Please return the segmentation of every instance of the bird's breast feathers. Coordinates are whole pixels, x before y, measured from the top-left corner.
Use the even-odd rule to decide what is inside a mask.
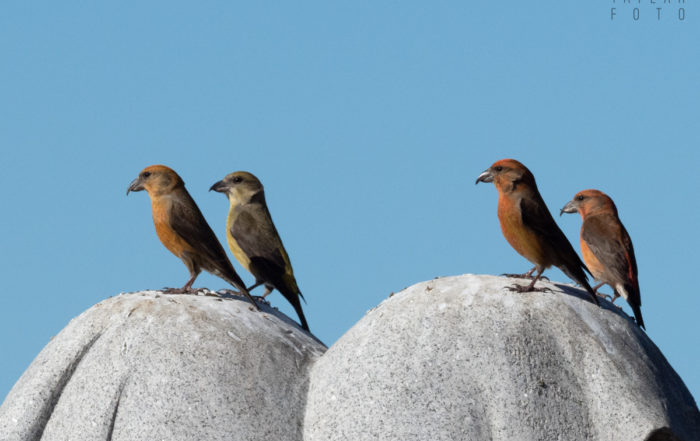
[[[549,265],[545,263],[546,255],[538,238],[535,232],[530,229],[523,223],[522,214],[519,208],[519,202],[513,201],[509,198],[505,198],[499,201],[498,212],[498,216],[503,235],[511,246],[520,254],[528,260],[533,263]]]
[[[192,250],[192,247],[178,234],[172,228],[170,216],[170,200],[163,198],[157,198],[152,202],[153,215],[153,219],[156,232],[163,245],[175,255],[181,258],[184,252]]]
[[[589,247],[585,240],[581,239],[580,243],[582,256],[587,267],[595,279],[607,283],[609,277],[606,277],[605,272],[605,268]]]

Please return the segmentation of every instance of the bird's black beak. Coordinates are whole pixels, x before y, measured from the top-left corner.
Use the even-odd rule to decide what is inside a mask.
[[[477,184],[480,182],[489,183],[493,182],[493,176],[489,169],[480,174],[477,179],[475,184]]]
[[[134,192],[141,191],[145,189],[142,182],[140,178],[135,178],[130,184],[128,188],[126,193],[128,197],[129,192],[134,191]]]
[[[218,181],[210,187],[209,191],[211,191],[222,192],[222,193],[227,191],[228,187],[223,181]]]
[[[562,208],[560,212],[560,217],[564,213],[574,213],[578,211],[577,209],[577,205],[574,201],[570,201]]]

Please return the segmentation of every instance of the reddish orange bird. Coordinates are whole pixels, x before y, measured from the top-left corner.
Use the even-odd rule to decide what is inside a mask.
[[[580,235],[580,242],[583,258],[593,277],[600,283],[593,288],[596,292],[604,284],[608,284],[613,288],[614,294],[612,302],[621,296],[628,302],[634,314],[637,324],[645,330],[641,312],[641,300],[639,287],[637,266],[632,242],[625,228],[619,219],[617,209],[611,198],[598,190],[589,189],[577,193],[572,200],[563,207],[560,214],[578,212],[581,216],[583,221]]]
[[[153,165],[144,169],[128,188],[126,192],[146,190],[151,200],[154,225],[158,236],[165,247],[183,261],[189,271],[191,277],[182,289],[168,289],[167,292],[192,292],[192,285],[201,270],[205,270],[225,280],[243,293],[254,306],[259,309],[229,260],[223,248],[192,198],[186,189],[183,181],[177,173],[168,167],[161,165]]]
[[[596,304],[600,304],[598,299],[588,282],[585,272],[585,266],[563,233],[557,225],[538,191],[533,174],[521,163],[513,159],[504,159],[496,162],[477,178],[476,182],[493,182],[499,192],[498,209],[498,216],[503,234],[511,246],[520,254],[536,266],[523,277],[530,277],[537,270],[537,275],[526,288],[515,284],[511,289],[521,292],[535,291],[535,284],[545,269],[553,265],[557,267],[573,280],[582,286],[590,293]]]

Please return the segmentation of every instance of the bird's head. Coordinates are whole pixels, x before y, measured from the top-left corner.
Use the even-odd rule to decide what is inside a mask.
[[[210,191],[214,191],[226,194],[230,201],[236,203],[245,203],[251,200],[254,196],[263,192],[264,188],[260,181],[253,174],[243,171],[238,171],[229,174],[222,179],[211,186]]]
[[[519,184],[532,188],[536,188],[535,179],[531,172],[521,163],[514,159],[503,159],[496,162],[490,167],[478,176],[476,183],[483,182],[487,183],[492,182],[500,192],[511,192],[518,188]]]
[[[152,165],[144,169],[140,172],[138,177],[131,182],[127,190],[127,195],[132,191],[139,191],[146,190],[150,196],[159,196],[163,194],[167,194],[180,185],[184,185],[182,180],[176,172],[168,167],[163,165]]]
[[[572,213],[579,212],[582,217],[583,218],[592,213],[603,210],[608,210],[612,209],[615,214],[617,214],[617,210],[615,205],[611,198],[601,191],[592,189],[589,189],[578,192],[571,201],[566,204],[560,211],[560,216],[564,213]]]

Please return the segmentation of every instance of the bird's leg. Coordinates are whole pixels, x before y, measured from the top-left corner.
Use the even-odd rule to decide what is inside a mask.
[[[265,291],[262,296],[253,296],[256,301],[263,303],[270,306],[270,302],[264,298],[274,290],[274,287],[270,285],[266,284],[265,285]],[[253,287],[257,287],[265,282],[258,282],[250,288],[248,288],[249,292]]]
[[[615,299],[620,296],[615,291],[614,293],[614,297],[611,296],[606,294],[600,293],[598,293],[598,289],[602,287],[605,283],[606,282],[602,282],[592,287],[594,293],[598,296],[606,300],[608,300],[614,303]]]
[[[274,290],[274,287],[266,284],[265,287],[265,291],[262,296],[263,299],[268,295]]]
[[[614,303],[616,299],[620,297],[620,295],[616,292],[615,292],[611,300],[611,303]]]
[[[195,275],[193,275],[183,287],[182,290],[186,292],[187,292],[191,291],[193,283],[197,276]]]
[[[270,305],[270,303],[264,298],[275,288],[269,288],[267,284],[265,284],[266,289],[265,293],[261,296],[251,296],[257,301],[262,302],[268,305]],[[250,292],[255,288],[256,288],[264,283],[264,281],[258,280],[255,281],[257,282],[246,289]]]
[[[527,286],[522,286],[517,284],[511,285],[513,286],[508,287],[509,290],[522,293],[527,292],[541,292],[552,291],[548,288],[535,288],[534,286],[537,281],[542,277],[543,270],[540,270],[537,276],[533,278],[532,282]]]
[[[257,282],[246,289],[250,292],[255,288],[259,286],[264,283],[261,281],[255,281]]]
[[[179,294],[196,293],[196,290],[192,290],[192,286],[195,280],[201,271],[201,269],[198,264],[194,261],[188,253],[184,253],[181,257],[190,274],[191,277],[183,287],[179,289],[173,288],[169,288],[163,291],[166,293],[175,294]]]
[[[200,272],[195,272],[188,281],[183,287],[182,289],[183,293],[196,293],[197,291],[198,290],[192,288],[192,286],[199,273]]]
[[[198,273],[191,276],[187,283],[181,288],[167,288],[163,290],[164,293],[173,294],[184,294],[196,292],[197,291],[191,288],[193,284],[198,275]]]

